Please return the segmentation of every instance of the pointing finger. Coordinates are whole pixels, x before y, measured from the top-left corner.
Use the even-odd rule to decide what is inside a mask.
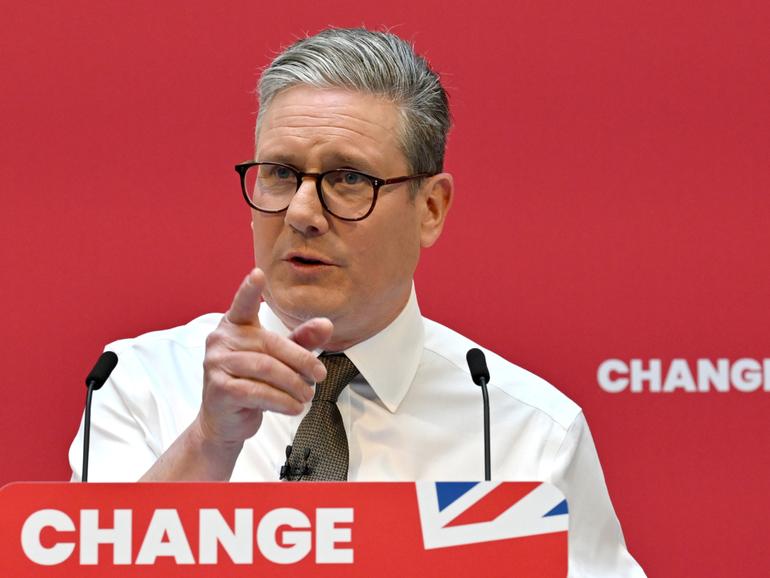
[[[254,268],[246,277],[240,286],[236,293],[230,308],[225,316],[227,320],[234,324],[241,325],[251,325],[259,327],[258,314],[260,305],[260,301],[265,282],[265,277],[263,272],[258,268]]]

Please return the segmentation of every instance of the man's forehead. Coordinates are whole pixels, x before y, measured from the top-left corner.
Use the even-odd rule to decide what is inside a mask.
[[[269,153],[273,161],[275,155],[290,157],[307,148],[313,148],[322,154],[328,162],[343,163],[357,161],[359,165],[363,157],[397,154],[401,152],[398,139],[401,117],[398,106],[384,98],[369,94],[340,89],[323,89],[307,86],[296,86],[279,93],[262,113],[257,140],[257,150],[259,157]]]
[[[319,88],[306,85],[296,85],[277,94],[261,114],[263,126],[323,126],[329,123],[343,125],[347,123],[357,124],[366,129],[374,129],[381,128],[389,131],[398,128],[400,117],[398,106],[390,100],[384,97],[367,93],[339,88]]]

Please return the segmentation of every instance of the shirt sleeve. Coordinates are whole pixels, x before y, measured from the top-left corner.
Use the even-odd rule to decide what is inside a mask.
[[[646,578],[645,573],[627,550],[621,528],[612,505],[596,450],[584,414],[580,412],[570,426],[555,458],[552,483],[563,492],[568,502],[569,518],[568,550],[569,560],[568,578]]]
[[[94,392],[92,399],[88,481],[99,482],[135,482],[151,467],[162,452],[158,437],[160,422],[154,397],[151,393],[151,379],[130,346],[117,351],[119,358],[118,365],[102,388]],[[83,432],[84,422],[82,417],[78,432],[69,449],[69,460],[72,471],[71,481],[82,481]]]

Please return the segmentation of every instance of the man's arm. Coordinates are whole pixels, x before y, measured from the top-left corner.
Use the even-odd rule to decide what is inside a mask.
[[[555,459],[552,483],[562,491],[567,499],[569,511],[569,578],[645,578],[645,573],[628,551],[620,526],[609,496],[601,466],[585,417],[582,412],[577,415],[568,431]]]
[[[313,391],[309,384],[324,379],[327,371],[310,350],[323,347],[332,335],[333,327],[328,319],[314,318],[299,326],[286,338],[261,328],[258,318],[261,295],[265,281],[263,272],[255,268],[245,279],[235,295],[232,305],[217,327],[207,338],[203,367],[203,392],[199,410],[187,427],[158,458],[160,439],[153,431],[160,423],[147,427],[158,419],[158,407],[148,384],[162,375],[143,366],[130,348],[120,353],[120,368],[112,377],[124,381],[121,388],[107,387],[98,399],[104,440],[99,447],[108,453],[99,460],[109,464],[108,477],[115,480],[135,479],[136,471],[147,471],[140,481],[224,481],[229,479],[245,440],[254,435],[261,425],[264,410],[294,415],[301,413],[304,403],[312,399]],[[73,465],[73,480],[79,479],[78,457],[82,449],[82,424],[70,450],[70,461]],[[173,390],[165,391],[161,376],[157,392],[163,397]],[[189,396],[184,411],[189,417],[191,409]],[[173,413],[165,418],[166,428],[175,417]],[[186,360],[175,359],[175,363],[185,364]]]
[[[329,320],[320,318],[312,319],[298,326],[286,339],[259,326],[258,314],[265,278],[261,270],[255,268],[244,280],[237,292],[230,308],[216,329],[207,338],[204,362],[203,395],[199,413],[190,425],[143,476],[140,481],[228,481],[245,440],[253,436],[261,425],[264,410],[296,415],[302,412],[304,405],[313,398],[313,388],[308,384],[325,379],[326,369],[311,351],[324,345],[331,338],[333,327]]]

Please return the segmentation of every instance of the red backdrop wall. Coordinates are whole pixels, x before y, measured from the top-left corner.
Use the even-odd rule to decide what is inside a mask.
[[[764,541],[770,478],[770,375],[753,391],[699,392],[605,391],[596,374],[605,359],[670,361],[681,357],[694,369],[699,359],[769,359],[770,213],[770,9],[762,1],[532,2],[335,2],[77,2],[3,2],[0,24],[0,124],[2,374],[0,430],[4,449],[0,481],[68,478],[66,452],[83,410],[83,377],[107,341],[181,323],[206,311],[224,310],[251,262],[249,220],[232,165],[251,156],[255,102],[252,92],[259,70],[283,44],[328,25],[387,27],[412,40],[444,76],[457,124],[450,138],[447,166],[455,175],[459,193],[443,239],[425,254],[416,282],[424,312],[554,382],[584,408],[598,446],[610,491],[632,552],[652,577],[768,576]]]

